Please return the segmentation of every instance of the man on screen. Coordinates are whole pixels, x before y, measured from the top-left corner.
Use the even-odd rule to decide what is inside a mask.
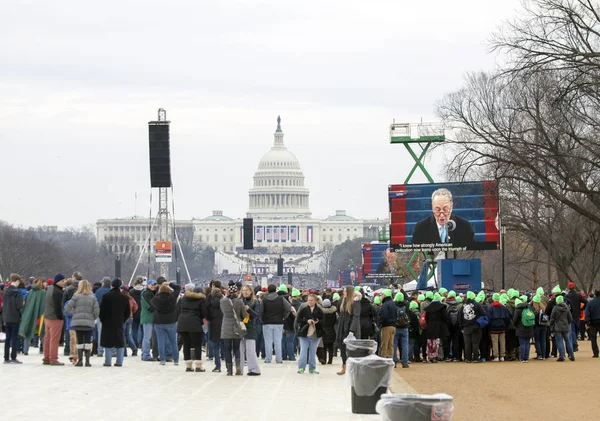
[[[475,243],[474,232],[471,222],[452,214],[453,206],[453,200],[451,192],[447,189],[441,188],[433,192],[432,197],[432,207],[433,215],[427,218],[422,220],[416,224],[412,240],[412,244],[436,244],[443,243],[452,244],[453,247],[467,247]]]
[[[376,271],[378,274],[389,273],[394,273],[396,268],[397,262],[397,253],[392,250],[388,248],[385,253],[385,258],[378,266]]]

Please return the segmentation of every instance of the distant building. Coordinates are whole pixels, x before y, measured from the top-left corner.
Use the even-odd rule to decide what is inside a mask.
[[[286,271],[297,271],[302,266],[305,273],[314,270],[315,266],[307,263],[329,245],[333,247],[347,240],[362,238],[377,240],[379,229],[386,229],[387,218],[362,220],[350,216],[343,210],[337,210],[335,214],[322,220],[312,219],[309,203],[310,190],[305,186],[305,179],[298,160],[284,145],[284,136],[279,120],[274,136],[274,143],[270,150],[262,157],[253,178],[253,185],[249,192],[249,208],[247,217],[253,218],[254,228],[254,250],[247,252],[243,250],[243,219],[225,216],[221,210],[215,210],[210,216],[200,219],[176,221],[177,228],[192,227],[198,241],[214,248],[223,259],[220,269],[235,270],[250,258],[255,271],[259,273],[269,273],[273,271],[274,259],[281,254],[286,260]],[[143,247],[151,221],[146,218],[128,218],[124,219],[104,219],[97,221],[97,232],[99,240],[106,243],[112,248],[135,247],[138,251]],[[153,237],[151,244],[158,239]]]

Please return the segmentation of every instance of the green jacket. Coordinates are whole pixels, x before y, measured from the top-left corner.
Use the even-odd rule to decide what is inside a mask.
[[[140,320],[140,324],[152,324],[154,315],[154,307],[152,307],[151,302],[154,297],[155,293],[149,289],[145,288],[141,295],[141,307]]]
[[[37,330],[37,324],[39,319],[44,313],[46,293],[46,290],[41,290],[34,288],[32,288],[25,298],[25,305],[19,330],[19,336],[24,337],[26,340],[30,340],[35,334]]]

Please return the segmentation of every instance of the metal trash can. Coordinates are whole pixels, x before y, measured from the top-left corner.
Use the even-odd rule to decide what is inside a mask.
[[[346,375],[347,382],[351,388],[351,405],[353,413],[364,414],[376,414],[376,405],[382,395],[386,393],[391,380],[394,364],[392,359],[385,359],[375,355],[371,355],[363,358],[347,358]]]
[[[446,394],[421,395],[384,394],[376,405],[376,410],[382,417],[382,421],[451,421],[454,407],[453,402],[453,397]]]
[[[347,338],[343,340],[346,347],[346,352],[348,357],[355,358],[360,358],[375,354],[377,351],[377,342],[373,340],[369,340],[351,339]]]

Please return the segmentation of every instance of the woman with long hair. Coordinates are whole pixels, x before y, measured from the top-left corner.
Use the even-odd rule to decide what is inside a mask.
[[[233,363],[235,358],[236,371],[235,375],[242,375],[241,369],[240,350],[240,343],[243,338],[236,334],[235,324],[245,319],[248,314],[242,301],[238,296],[238,286],[231,280],[228,285],[227,296],[221,299],[219,304],[223,316],[221,328],[221,339],[224,344],[227,373],[228,377],[233,375]]]
[[[550,316],[546,312],[546,308],[539,295],[535,295],[532,300],[533,308],[535,315],[534,337],[537,360],[545,360],[546,350],[546,339]]]
[[[203,287],[192,284],[186,285],[184,296],[179,301],[177,307],[178,317],[177,330],[182,341],[183,347],[184,360],[186,367],[186,372],[194,372],[194,362],[195,364],[195,372],[205,372],[202,361],[202,344],[204,335],[203,324],[203,320],[208,317],[208,312],[206,296],[203,292]]]
[[[125,338],[125,356],[127,356],[127,345],[131,348],[132,352],[132,356],[137,356],[137,345],[133,338],[133,332],[132,328],[133,324],[133,315],[138,311],[138,305],[134,297],[129,293],[129,288],[125,285],[121,285],[121,292],[129,299],[130,309],[130,316],[125,323],[123,329],[124,334]]]
[[[90,356],[92,348],[92,334],[95,326],[95,322],[100,313],[98,302],[92,291],[90,283],[86,280],[81,280],[78,285],[78,289],[66,306],[65,310],[72,314],[71,328],[76,331],[78,360],[76,366],[83,367],[83,355],[85,352],[85,367],[91,367],[90,360]]]
[[[46,291],[44,286],[45,278],[39,277],[34,281],[31,289],[25,298],[22,320],[19,329],[19,336],[24,337],[23,350],[24,355],[28,355],[29,346],[31,339],[35,336],[40,336],[40,328],[43,323],[42,318],[44,311]]]
[[[240,354],[241,362],[240,366],[242,373],[246,362],[248,366],[248,376],[257,376],[261,374],[256,351],[256,343],[258,336],[256,321],[260,316],[260,303],[255,297],[252,287],[248,285],[242,285],[241,298],[248,314],[245,320],[247,331],[245,337],[240,342]]]
[[[301,307],[296,316],[295,323],[296,332],[300,343],[300,352],[298,362],[298,373],[303,375],[308,360],[309,370],[309,374],[319,374],[316,368],[316,358],[317,348],[323,333],[323,312],[317,304],[317,298],[313,293],[307,296],[307,303]]]
[[[343,295],[339,309],[339,316],[338,329],[336,335],[336,342],[341,352],[342,360],[343,365],[341,371],[336,374],[341,375],[345,374],[347,357],[344,339],[351,333],[357,338],[361,338],[360,317],[361,308],[360,304],[361,294],[355,295],[354,287],[350,286],[346,286],[343,290]]]

